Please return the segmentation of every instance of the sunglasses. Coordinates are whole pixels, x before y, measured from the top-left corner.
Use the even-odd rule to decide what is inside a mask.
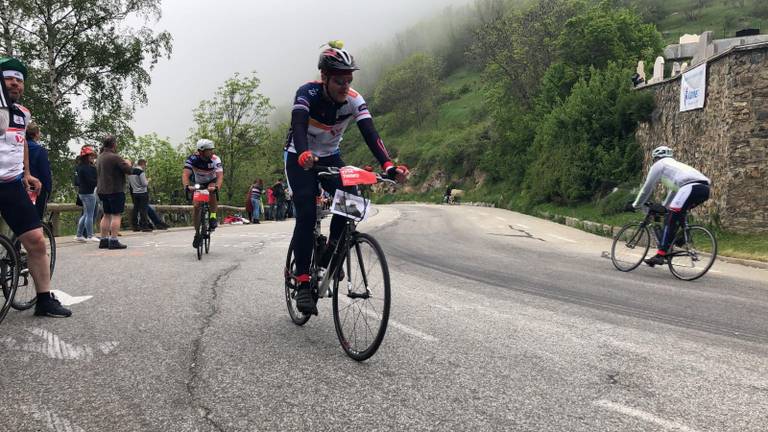
[[[339,86],[348,86],[352,84],[353,78],[351,77],[345,77],[335,76],[330,78],[333,83]]]

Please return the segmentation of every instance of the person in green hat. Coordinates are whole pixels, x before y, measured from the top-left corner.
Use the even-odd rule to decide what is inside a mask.
[[[19,103],[25,88],[25,81],[28,75],[27,67],[18,59],[11,57],[1,57],[0,62],[0,70],[2,74],[0,97],[0,141],[0,215],[22,243],[27,252],[28,267],[34,281],[37,294],[35,312],[39,316],[68,317],[72,311],[62,306],[50,291],[50,268],[40,219],[32,200],[41,189],[41,182],[30,174],[29,151],[25,135],[26,129],[31,120],[31,112]]]

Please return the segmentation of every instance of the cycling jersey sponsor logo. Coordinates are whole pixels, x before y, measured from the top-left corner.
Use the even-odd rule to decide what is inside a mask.
[[[15,115],[14,116],[14,123],[21,125],[25,125],[26,123],[26,121],[24,117],[23,116]]]
[[[316,96],[318,91],[317,89],[309,89],[308,92],[311,96]]]

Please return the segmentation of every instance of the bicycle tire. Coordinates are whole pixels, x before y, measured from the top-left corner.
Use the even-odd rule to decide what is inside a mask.
[[[15,248],[14,244],[6,237],[0,235],[0,285],[2,289],[4,301],[0,307],[0,323],[2,322],[13,303],[18,285],[19,280],[20,260],[18,253]]]
[[[705,275],[713,265],[717,255],[717,243],[713,234],[708,230],[702,226],[696,225],[686,227],[688,231],[687,236],[688,241],[680,248],[674,247],[669,256],[668,266],[672,274],[679,279],[687,281],[693,281]],[[701,261],[701,256],[706,259],[704,266],[697,267],[697,262]]]
[[[628,272],[633,270],[640,265],[647,254],[651,243],[650,233],[648,227],[639,222],[634,222],[624,225],[614,237],[611,249],[611,260],[615,268],[623,272]]]
[[[25,276],[27,284],[19,285],[13,302],[11,306],[15,309],[20,311],[29,309],[36,304],[37,296],[36,286],[30,275],[28,274]],[[46,249],[49,260],[50,277],[52,278],[55,267],[56,257],[56,243],[51,228],[43,222],[42,227],[45,243],[46,241]],[[14,245],[19,252],[21,246],[20,241],[16,239]],[[20,278],[23,276],[20,272]]]
[[[300,312],[296,306],[295,298],[298,286],[295,279],[295,258],[293,255],[294,248],[292,242],[288,250],[284,271],[286,304],[288,309],[289,315],[294,324],[301,326],[305,324],[311,317],[311,314],[304,314]]]
[[[346,273],[344,281],[340,281],[336,278],[334,282],[333,309],[334,324],[340,344],[347,355],[357,361],[364,361],[373,356],[380,346],[386,333],[390,308],[390,282],[388,268],[382,248],[372,236],[362,233],[355,233],[345,257]],[[364,335],[358,333],[358,323],[360,319],[365,320],[365,326],[360,328]],[[367,321],[367,317],[378,320],[378,326],[374,327]],[[347,322],[352,324],[352,329],[346,329]],[[346,283],[346,289],[340,286],[342,282]]]
[[[205,254],[209,254],[210,244],[210,233],[211,235],[209,217],[210,219],[210,211],[206,205],[205,210],[202,214],[201,226],[204,227],[204,232],[202,240],[203,245]]]

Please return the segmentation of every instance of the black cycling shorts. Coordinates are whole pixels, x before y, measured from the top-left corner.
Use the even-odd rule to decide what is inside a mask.
[[[0,183],[0,214],[16,236],[19,236],[34,229],[41,227],[41,222],[35,206],[31,201],[27,192],[21,180],[5,183]]]
[[[98,196],[102,202],[103,210],[104,214],[115,215],[119,215],[123,213],[125,208],[126,197],[124,192],[118,192],[120,193],[104,194],[99,193]]]

